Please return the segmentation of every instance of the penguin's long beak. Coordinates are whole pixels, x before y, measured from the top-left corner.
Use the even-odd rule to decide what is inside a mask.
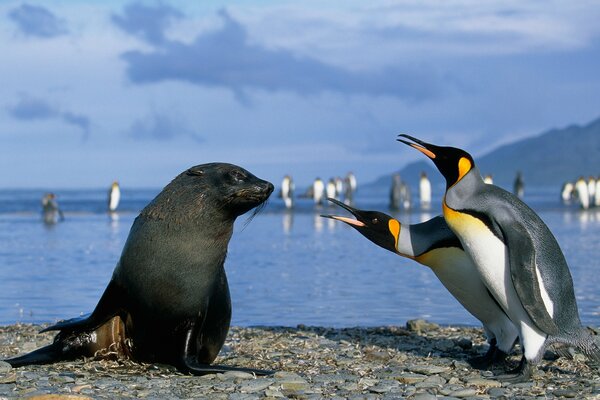
[[[360,213],[355,209],[349,206],[344,203],[332,198],[327,198],[327,200],[345,209],[351,213],[356,219],[354,219],[347,217],[331,215],[320,215],[323,217],[341,221],[353,226],[360,227],[365,227],[366,225],[361,220]]]
[[[415,148],[424,154],[431,159],[435,159],[437,154],[433,151],[436,146],[422,141],[414,137],[404,134],[400,134],[399,137],[404,137],[414,142],[414,143],[400,139],[396,140]]]

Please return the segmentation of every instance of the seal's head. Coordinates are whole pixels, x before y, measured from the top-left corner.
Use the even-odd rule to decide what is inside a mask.
[[[257,177],[245,169],[235,165],[226,163],[209,163],[192,167],[175,179],[173,183],[179,180],[188,187],[193,188],[193,192],[203,200],[216,203],[215,206],[234,218],[241,215],[265,202],[273,191],[274,187],[271,183]]]
[[[213,223],[218,220],[232,221],[239,216],[260,205],[266,201],[275,188],[271,183],[258,178],[246,170],[236,165],[225,163],[208,163],[191,167],[179,175],[142,211],[141,216],[152,219],[165,219],[168,214],[171,221],[174,217],[177,221],[193,220],[210,218]]]

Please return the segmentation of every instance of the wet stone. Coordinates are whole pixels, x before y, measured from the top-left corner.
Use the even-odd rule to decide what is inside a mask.
[[[505,396],[508,392],[509,394],[509,390],[502,388],[492,388],[487,391],[487,392],[489,396],[494,397],[498,397]]]
[[[397,380],[402,383],[408,384],[412,384],[423,381],[428,377],[426,375],[410,373],[406,373],[396,377]]]
[[[269,378],[260,378],[254,380],[243,382],[239,387],[240,392],[245,393],[254,393],[259,392],[264,390],[273,384],[276,380]]]
[[[3,361],[0,361],[0,374],[4,374],[9,372],[12,370],[12,366],[8,363]]]
[[[407,366],[407,370],[418,374],[431,375],[438,374],[449,371],[449,369],[451,368],[432,365],[414,365],[410,366]]]
[[[457,390],[450,393],[449,396],[454,397],[461,398],[472,397],[477,395],[477,391],[475,389],[467,388],[465,389]]]
[[[470,378],[465,381],[468,385],[479,386],[488,387],[492,387],[496,388],[501,387],[501,383],[499,381],[487,379],[479,378]]]
[[[573,398],[578,397],[578,393],[576,391],[569,389],[559,389],[552,392],[553,395],[559,397]]]
[[[437,399],[437,396],[433,394],[425,392],[420,392],[422,393],[416,393],[408,397],[408,399],[413,400],[433,400]]]
[[[243,380],[254,379],[254,375],[246,372],[240,371],[227,371],[227,372],[220,374],[216,374],[216,379],[220,380],[221,381],[239,381]]]

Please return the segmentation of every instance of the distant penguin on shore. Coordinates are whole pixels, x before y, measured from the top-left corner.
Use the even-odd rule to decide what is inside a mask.
[[[283,200],[286,208],[289,209],[293,208],[294,198],[293,200],[294,192],[294,183],[290,175],[285,175],[282,182],[281,187],[281,191],[280,193]]]
[[[590,202],[589,200],[591,206],[595,204],[596,183],[596,179],[592,176],[590,176],[587,181],[588,187],[588,193],[590,198]]]
[[[518,198],[522,199],[524,195],[524,182],[523,177],[521,171],[518,171],[514,182],[513,189],[513,194],[515,194]]]
[[[109,212],[113,212],[117,209],[120,202],[121,192],[120,194],[120,189],[118,181],[114,181],[112,184],[108,194],[108,208]]]
[[[311,193],[312,191],[312,197],[315,205],[323,205],[324,199],[325,190],[325,186],[321,178],[317,177],[313,183]]]
[[[565,182],[562,187],[561,192],[561,199],[564,204],[568,204],[570,203],[574,193],[574,186],[572,182]]]
[[[581,208],[585,210],[589,209],[589,198],[590,200],[588,185],[583,177],[579,177],[575,184],[575,192],[578,198]]]
[[[429,210],[431,206],[431,202],[432,192],[430,180],[429,180],[425,171],[422,171],[420,176],[419,187],[420,205],[421,209],[425,210]]]
[[[491,174],[487,174],[483,179],[484,183],[489,184],[493,184],[493,178]]]
[[[338,199],[338,193],[335,180],[334,178],[331,178],[328,182],[326,186],[326,196],[329,198],[333,198]]]
[[[348,172],[345,178],[344,185],[345,191],[344,195],[345,199],[344,198],[344,203],[348,205],[352,205],[354,201],[354,195],[357,189],[357,181],[355,176],[352,172]]]
[[[595,195],[594,202],[594,206],[599,207],[600,207],[600,177],[597,177],[596,182]]]
[[[44,223],[49,225],[54,224],[60,221],[64,220],[64,216],[58,205],[55,193],[46,193],[43,197],[41,201],[42,209],[42,216]]]

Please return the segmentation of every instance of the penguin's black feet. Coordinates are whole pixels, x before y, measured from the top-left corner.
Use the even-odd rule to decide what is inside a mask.
[[[526,360],[523,356],[518,367],[510,371],[506,374],[496,376],[496,379],[505,382],[512,383],[516,383],[529,382],[532,378],[534,374],[535,366]]]
[[[469,364],[474,368],[483,370],[488,368],[493,365],[502,364],[504,363],[507,356],[507,354],[501,350],[496,346],[496,340],[492,339],[490,342],[490,346],[488,350],[485,355],[481,356],[474,357],[469,360]]]

